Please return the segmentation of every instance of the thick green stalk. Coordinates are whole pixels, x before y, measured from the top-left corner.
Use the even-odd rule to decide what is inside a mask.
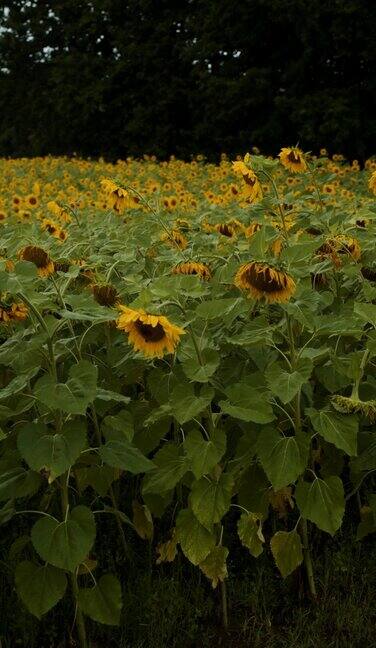
[[[303,548],[303,554],[304,562],[310,593],[315,602],[317,598],[317,592],[315,582],[313,567],[309,545],[308,528],[308,523],[306,519],[302,519],[299,524],[299,532],[301,537]]]

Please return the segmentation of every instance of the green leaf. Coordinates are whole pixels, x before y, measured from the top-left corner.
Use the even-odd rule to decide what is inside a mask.
[[[78,485],[79,490],[81,491],[85,490],[89,485],[99,494],[103,497],[106,495],[111,485],[116,478],[116,469],[107,465],[94,465],[82,468],[76,468],[74,472]]]
[[[37,381],[34,387],[34,395],[45,405],[51,409],[60,409],[66,412],[74,414],[85,414],[88,405],[95,399],[97,392],[97,375],[98,371],[96,367],[86,360],[82,360],[70,368],[69,373],[69,377],[66,383],[56,383],[50,375],[45,375]]]
[[[252,512],[260,514],[263,517],[267,517],[269,506],[269,494],[270,486],[268,478],[259,463],[252,463],[249,467],[242,475],[238,489],[238,501],[241,506]]]
[[[29,611],[39,619],[54,606],[64,595],[67,585],[67,578],[63,571],[48,564],[41,566],[29,561],[23,561],[17,565],[15,573],[15,580],[17,592],[19,596]]]
[[[21,455],[33,470],[38,471],[44,469],[50,471],[50,481],[67,471],[75,463],[86,444],[86,426],[84,421],[76,420],[64,424],[61,433],[54,434],[54,432],[42,423],[28,423],[21,429],[18,435],[17,442],[18,448]]]
[[[367,323],[371,323],[376,328],[376,305],[372,304],[354,302],[354,313],[360,317],[363,321]]]
[[[253,513],[243,513],[240,518],[237,525],[239,538],[244,546],[248,548],[250,552],[254,557],[258,557],[263,552],[263,543],[266,542],[262,533],[261,519],[260,515]]]
[[[184,554],[193,565],[197,565],[206,558],[215,545],[215,536],[199,522],[193,513],[190,509],[184,509],[179,512],[176,522],[177,537]]]
[[[37,521],[34,525],[31,532],[31,537],[34,547],[43,560],[50,563],[55,566],[73,572],[78,565],[85,560],[94,542],[96,534],[94,516],[90,509],[84,506],[77,506],[68,515],[66,520],[60,523],[56,520],[48,517],[44,517]]]
[[[199,521],[208,528],[211,528],[213,524],[220,522],[224,515],[230,507],[234,484],[232,476],[228,474],[222,473],[217,480],[203,477],[197,481],[193,483],[190,496],[190,501],[193,512]]]
[[[357,417],[353,415],[345,415],[335,412],[324,410],[319,411],[310,408],[305,410],[311,420],[314,430],[322,436],[327,441],[331,443],[351,456],[357,455],[357,445],[358,423]]]
[[[263,424],[271,422],[275,418],[272,407],[269,401],[271,396],[265,390],[261,392],[244,383],[237,383],[226,389],[226,394],[229,400],[225,401],[220,401],[219,404],[223,412],[235,418],[249,422],[251,421],[256,423]]]
[[[0,474],[0,502],[12,498],[17,499],[35,494],[38,490],[41,484],[41,477],[38,473],[31,470],[28,470],[22,466],[17,466],[1,473]]]
[[[285,578],[290,574],[302,563],[303,559],[302,545],[299,533],[295,530],[291,531],[291,532],[279,531],[272,537],[270,543],[273,556],[277,566],[283,578]]]
[[[214,588],[227,577],[227,570],[226,561],[229,551],[226,547],[218,546],[213,548],[209,555],[198,565],[203,572],[211,581],[212,587]]]
[[[341,525],[345,509],[345,503],[343,485],[341,479],[335,475],[324,480],[317,478],[311,483],[303,482],[298,483],[295,493],[295,497],[302,516],[316,524],[322,530],[327,532],[332,535],[338,530]]]
[[[293,372],[289,372],[284,369],[277,363],[272,364],[267,370],[265,374],[267,383],[273,393],[284,403],[290,402],[308,380],[312,372],[313,364],[309,358],[301,358],[298,363],[297,369]]]
[[[221,298],[219,299],[207,300],[198,305],[196,309],[196,314],[200,317],[207,320],[218,318],[222,319],[232,313],[234,318],[240,314],[248,310],[248,306],[243,298]]]
[[[0,525],[5,524],[12,519],[12,518],[16,512],[16,510],[14,506],[14,501],[15,500],[11,499],[5,503],[3,507],[0,508]]]
[[[198,479],[204,475],[209,473],[219,461],[223,455],[226,449],[226,433],[221,429],[216,429],[213,434],[210,440],[206,441],[199,430],[194,430],[189,433],[184,443],[185,450],[191,462],[191,469],[196,479]]]
[[[193,349],[192,355],[182,355],[181,365],[185,374],[190,380],[201,383],[207,383],[214,374],[220,363],[220,356],[216,350],[211,348],[203,348],[200,353],[200,361]]]
[[[197,417],[211,402],[214,395],[214,391],[210,386],[206,385],[201,388],[200,395],[196,397],[193,385],[189,384],[178,384],[173,390],[170,399],[170,405],[174,416],[181,425]]]
[[[140,474],[152,470],[154,467],[154,463],[144,456],[138,448],[133,445],[124,437],[123,439],[114,438],[110,439],[103,445],[99,448],[99,453],[104,463],[110,466],[131,472],[133,474]]]
[[[119,402],[122,403],[127,404],[130,402],[130,398],[119,393],[104,389],[98,387],[96,391],[95,399],[107,401]]]
[[[293,482],[303,473],[307,465],[309,442],[309,438],[293,436],[285,437],[279,434],[277,430],[269,428],[260,432],[257,442],[256,449],[262,465],[275,491],[279,490]]]
[[[33,367],[29,372],[20,374],[15,377],[10,381],[6,387],[0,389],[0,400],[3,400],[12,396],[27,387],[30,381],[39,371],[39,367]]]
[[[99,623],[110,625],[119,625],[122,606],[122,599],[120,582],[113,574],[106,574],[99,579],[94,587],[89,588],[79,589],[78,602],[79,606],[83,613]]]
[[[180,453],[179,447],[172,443],[166,443],[158,452],[154,457],[154,462],[157,467],[145,478],[143,488],[143,494],[154,493],[161,495],[173,489],[190,468],[190,463],[188,458]]]

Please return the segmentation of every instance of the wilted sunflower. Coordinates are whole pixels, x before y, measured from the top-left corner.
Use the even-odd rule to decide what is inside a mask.
[[[121,313],[117,321],[117,328],[128,333],[128,340],[135,350],[141,352],[147,357],[151,358],[156,357],[160,358],[169,353],[174,353],[181,336],[185,333],[183,329],[173,324],[164,316],[150,314],[141,309],[136,310],[120,305],[119,309]]]
[[[109,307],[114,306],[118,303],[119,296],[116,288],[112,284],[102,283],[102,284],[98,283],[91,286],[95,301],[100,305]]]
[[[342,236],[340,235],[326,240],[315,253],[322,259],[330,257],[337,268],[342,264],[341,257],[346,255],[351,257],[353,261],[358,261],[361,256],[361,251],[359,243],[355,238]]]
[[[251,224],[245,229],[245,235],[247,238],[251,238],[257,231],[261,230],[262,226],[262,225],[256,222],[255,222]]]
[[[129,201],[129,195],[127,190],[122,188],[115,184],[112,180],[108,179],[101,180],[101,184],[103,191],[107,194],[110,204],[113,209],[119,213],[123,212],[124,208],[128,205]]]
[[[279,154],[280,161],[283,166],[290,171],[295,172],[303,172],[307,169],[307,165],[303,153],[299,148],[295,147],[286,147],[282,148]]]
[[[282,271],[274,268],[265,263],[251,262],[241,266],[236,275],[234,282],[237,287],[248,292],[254,299],[258,300],[264,298],[269,303],[279,302],[280,303],[288,301],[295,291],[296,286],[294,281],[289,275]]]
[[[164,232],[161,236],[161,240],[166,243],[170,245],[174,245],[178,247],[183,250],[188,246],[188,242],[184,235],[177,229],[172,229],[170,233]]]
[[[373,424],[376,420],[376,400],[363,401],[355,397],[347,397],[339,395],[335,395],[331,397],[331,402],[334,408],[341,413],[345,414],[348,413],[359,413],[368,418]]]
[[[21,321],[25,320],[28,316],[28,309],[26,305],[22,302],[17,302],[12,304],[9,310],[8,308],[8,313],[11,320]]]
[[[25,247],[19,251],[18,255],[21,260],[27,261],[33,263],[37,268],[38,275],[42,277],[47,277],[54,273],[54,264],[47,252],[45,252],[42,248],[35,246],[30,245]]]
[[[211,277],[211,273],[209,267],[203,263],[197,262],[183,262],[177,265],[172,269],[172,273],[175,274],[193,275],[197,275],[206,280],[209,280]]]
[[[245,185],[243,188],[242,195],[245,199],[246,202],[255,202],[259,200],[263,197],[261,185],[256,175],[252,169],[249,169],[243,161],[234,161],[233,164],[233,169],[236,173],[240,173],[242,175]]]
[[[372,193],[376,195],[376,169],[372,174],[369,180],[368,184],[369,188],[372,192]]]
[[[233,225],[225,223],[219,223],[214,226],[214,230],[226,237],[231,238],[235,237],[236,235],[236,231]]]

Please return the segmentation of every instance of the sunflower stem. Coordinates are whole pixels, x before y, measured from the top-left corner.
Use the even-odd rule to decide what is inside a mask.
[[[273,190],[277,199],[278,203],[278,209],[281,220],[285,238],[286,246],[289,247],[288,232],[286,224],[284,209],[280,201],[280,198],[277,186],[273,177],[267,172],[263,169],[262,171],[272,184]]]
[[[302,542],[303,548],[303,556],[305,568],[306,571],[309,589],[312,598],[315,602],[317,599],[317,593],[311,556],[309,544],[308,529],[308,523],[306,519],[301,519],[299,523],[298,527]]]

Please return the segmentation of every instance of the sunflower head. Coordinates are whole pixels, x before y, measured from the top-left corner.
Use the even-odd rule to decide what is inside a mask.
[[[307,164],[304,158],[304,154],[299,148],[295,147],[286,147],[281,149],[279,156],[281,164],[287,169],[295,173],[304,172],[307,168]]]
[[[294,280],[288,274],[281,270],[280,271],[265,263],[251,262],[241,266],[236,275],[234,282],[237,287],[249,293],[250,296],[257,300],[264,298],[267,303],[280,303],[287,302],[291,297],[295,291],[296,286]]]
[[[46,251],[39,247],[30,245],[23,248],[19,251],[18,255],[21,260],[27,261],[33,263],[37,268],[38,275],[42,277],[47,277],[54,273],[54,264]]]
[[[97,283],[91,286],[95,301],[100,305],[109,307],[114,306],[118,303],[118,293],[115,287],[111,284],[102,283],[102,284]]]
[[[375,195],[376,195],[376,169],[372,174],[369,180],[368,185],[371,192]]]
[[[164,242],[172,246],[178,247],[179,249],[184,250],[188,246],[188,242],[184,235],[177,229],[173,229],[168,233],[166,232],[162,234],[161,239]]]
[[[358,398],[341,396],[342,395],[335,395],[331,397],[331,402],[334,408],[341,413],[346,414],[355,413],[359,413],[369,419],[372,424],[376,421],[376,400],[363,401]]]
[[[262,225],[256,222],[252,223],[245,229],[245,235],[247,238],[251,238],[254,234],[262,228]]]
[[[216,231],[222,235],[228,238],[232,238],[236,237],[236,231],[232,224],[226,223],[219,223],[214,226],[214,230]]]
[[[172,274],[197,275],[203,279],[208,280],[211,278],[211,273],[209,267],[203,263],[197,262],[191,261],[193,262],[183,262],[175,266],[172,270]]]
[[[142,310],[137,310],[121,305],[119,305],[120,315],[117,321],[117,328],[128,333],[128,341],[133,346],[136,351],[140,351],[143,355],[149,358],[155,357],[160,358],[169,353],[174,353],[176,347],[179,342],[181,336],[185,333],[183,329],[173,324],[164,316],[149,314]]]

